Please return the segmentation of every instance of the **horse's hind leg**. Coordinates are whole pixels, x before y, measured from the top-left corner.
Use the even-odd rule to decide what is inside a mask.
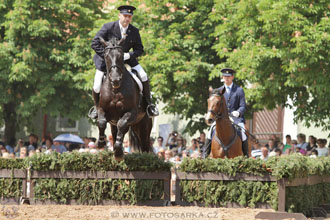
[[[151,146],[150,145],[150,135],[152,128],[152,119],[147,116],[147,114],[145,114],[145,116],[139,123],[134,126],[133,127],[134,132],[139,136],[139,140],[141,141],[140,146],[136,146],[137,148],[143,152],[153,152],[153,150]]]

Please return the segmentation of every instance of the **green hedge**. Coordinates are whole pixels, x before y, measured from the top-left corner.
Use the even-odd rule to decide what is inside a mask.
[[[0,169],[21,169],[25,168],[25,164],[23,159],[18,158],[14,159],[10,159],[0,158]]]
[[[144,153],[137,153],[129,154],[125,156],[123,161],[119,162],[115,160],[112,152],[106,151],[102,151],[97,154],[83,153],[76,152],[66,153],[61,154],[54,152],[51,154],[35,154],[34,156],[30,157],[25,160],[25,165],[27,166],[31,165],[32,170],[45,171],[88,171],[86,170],[108,171],[170,171],[171,165],[161,160],[155,155]]]
[[[50,200],[63,204],[70,200],[76,200],[78,204],[85,204],[94,205],[98,204],[103,200],[127,201],[131,204],[147,200],[162,200],[164,186],[162,180],[134,180],[100,179],[40,179],[36,181],[35,190],[35,199],[39,201]]]
[[[280,157],[271,157],[266,162],[259,159],[237,157],[233,159],[196,159],[186,158],[179,167],[179,171],[194,173],[207,172],[224,173],[234,177],[237,173],[247,173],[261,176],[268,174],[276,177],[277,179],[286,178],[290,180],[300,177],[305,177],[311,175],[330,175],[330,157],[311,158],[297,154]],[[277,210],[278,204],[278,190],[276,182],[271,183],[267,182],[237,181],[181,181],[181,197],[188,202],[198,201],[206,205],[224,205],[229,202],[236,202],[244,206],[255,207],[256,203],[260,202],[267,203],[273,208]],[[287,187],[286,202],[286,211],[291,211],[307,213],[309,207],[323,203],[326,199],[324,198],[330,198],[329,184],[318,184],[314,186]],[[327,197],[320,195],[327,195]]]

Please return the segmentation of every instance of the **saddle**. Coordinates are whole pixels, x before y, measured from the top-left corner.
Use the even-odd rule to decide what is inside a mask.
[[[125,64],[125,66],[128,71],[134,80],[137,84],[138,85],[140,94],[142,95],[143,89],[142,81],[138,73],[135,69],[132,69],[129,65]]]

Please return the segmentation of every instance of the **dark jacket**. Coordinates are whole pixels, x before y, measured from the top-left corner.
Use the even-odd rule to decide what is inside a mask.
[[[240,87],[233,83],[230,94],[228,96],[228,93],[224,93],[224,97],[225,97],[229,113],[233,113],[231,112],[236,111],[240,112],[240,116],[238,118],[234,118],[234,122],[237,124],[242,122],[245,123],[244,113],[246,109],[246,105],[245,96],[244,90]],[[221,88],[221,89],[225,89],[223,85]]]
[[[121,35],[119,23],[119,19],[118,21],[106,23],[96,35],[93,39],[91,46],[96,53],[93,58],[96,68],[101,71],[106,72],[106,67],[103,54],[104,50],[103,46],[99,39],[101,36],[106,42],[112,37],[116,37],[117,39],[121,39]],[[139,64],[136,58],[140,56],[144,51],[144,50],[139,32],[137,28],[130,24],[129,24],[128,28],[126,32],[127,36],[125,41],[123,45],[123,49],[124,53],[130,52],[130,59],[124,62],[128,64],[133,67]],[[133,49],[133,51],[129,52],[130,49]]]

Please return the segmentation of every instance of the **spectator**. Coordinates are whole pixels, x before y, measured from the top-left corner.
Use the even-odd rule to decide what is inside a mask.
[[[10,154],[6,151],[7,152],[3,152],[2,155],[3,158],[8,159],[10,158]]]
[[[14,149],[15,151],[15,146],[16,140],[14,137],[10,139],[7,144],[6,147],[5,147],[8,153],[11,154],[15,152]]]
[[[165,160],[166,162],[170,162],[170,161],[173,156],[173,154],[171,150],[166,150],[165,153]]]
[[[271,138],[267,141],[269,142],[265,145],[270,153],[271,152],[272,152],[276,150],[278,148],[275,146],[275,142],[273,138]]]
[[[186,149],[186,148],[183,143],[183,141],[184,141],[182,136],[180,136],[182,135],[178,136],[177,141],[177,146],[173,148],[172,149],[173,155],[175,156],[182,153],[182,151]]]
[[[280,139],[275,135],[277,134],[273,134],[270,139],[271,139],[275,142],[274,143],[275,148],[278,148],[279,147]]]
[[[177,140],[178,132],[176,131],[172,131],[174,132],[170,133],[167,139],[165,146],[168,147],[169,147],[170,151],[173,148],[177,147]]]
[[[95,142],[89,142],[88,146],[89,150],[90,153],[94,154],[98,152]]]
[[[329,149],[326,147],[327,141],[326,139],[318,139],[317,142],[318,148],[315,149],[318,151],[318,155],[319,157],[324,156],[328,156],[329,154]]]
[[[65,146],[59,142],[56,141],[52,143],[55,145],[53,145],[52,150],[58,152],[58,153],[62,153],[67,152],[67,150]]]
[[[165,159],[165,150],[166,149],[163,148],[159,149],[159,150],[157,154],[158,158]]]
[[[277,148],[275,151],[275,155],[276,154],[275,156],[280,156],[282,155],[282,153],[281,149]]]
[[[265,146],[261,148],[261,150],[262,154],[260,158],[265,161],[268,159],[269,153],[267,152],[269,152],[267,147]]]
[[[42,149],[45,154],[49,154],[53,151],[54,145],[53,147],[53,142],[52,138],[48,137],[45,137],[45,145],[42,146],[43,149]]]
[[[160,149],[164,149],[165,151],[165,148],[163,146],[163,137],[159,136],[157,139],[157,144],[153,149],[156,154],[158,153]]]
[[[38,146],[38,136],[36,134],[32,134],[32,132],[29,136],[29,140],[28,151],[29,152],[32,150],[36,150]]]
[[[15,155],[16,157],[20,157],[21,148],[26,147],[24,145],[24,141],[21,139],[19,139],[16,146],[14,152],[15,150]]]
[[[286,135],[286,143],[283,148],[282,150],[283,154],[286,154],[287,155],[291,153],[292,151],[292,142],[291,137],[290,135]]]
[[[187,149],[189,155],[190,155],[194,152],[196,152],[200,153],[199,144],[197,139],[195,138],[193,138],[191,142],[191,146]]]
[[[206,139],[206,134],[204,132],[200,132],[200,137],[198,138],[199,144],[199,149],[202,149],[205,143]]]
[[[252,144],[253,150],[251,152],[251,157],[255,159],[256,158],[260,158],[262,155],[261,146],[258,141],[259,140],[254,140],[256,141],[252,141],[253,146]]]
[[[83,138],[83,141],[84,143],[82,147],[86,149],[88,148],[89,141],[90,143],[91,141],[87,136]]]
[[[314,158],[318,157],[318,151],[315,149],[311,151],[311,153],[310,157]]]
[[[309,136],[309,141],[307,147],[308,154],[311,154],[311,151],[317,148],[316,141],[317,139],[312,135]]]
[[[2,157],[4,153],[8,153],[4,145],[2,143],[0,146],[0,154]]]
[[[31,157],[36,154],[36,150],[31,150],[28,152],[28,156]]]
[[[189,154],[187,150],[183,150],[185,151],[182,151],[181,161],[185,158],[189,157]],[[195,151],[194,150],[194,152],[195,152]]]
[[[192,158],[196,158],[194,159],[199,158],[201,157],[201,153],[196,151],[194,152],[189,156]]]
[[[111,135],[109,135],[107,144],[107,148],[109,151],[113,151],[113,136]]]
[[[27,148],[28,147],[24,146],[20,148],[19,157],[19,158],[23,159],[27,157]]]
[[[128,140],[124,140],[123,145],[124,149],[124,153],[127,154],[127,153],[131,153],[131,149],[130,144]]]
[[[307,151],[308,142],[307,144],[306,139],[306,138],[305,134],[304,134],[301,133],[297,135],[298,145],[296,146],[305,151]]]

